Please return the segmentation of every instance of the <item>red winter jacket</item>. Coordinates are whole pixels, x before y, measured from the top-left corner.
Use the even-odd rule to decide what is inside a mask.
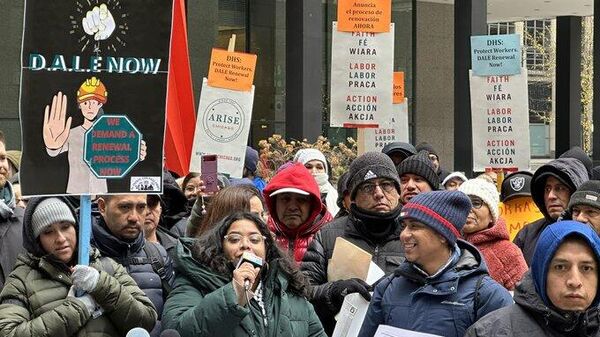
[[[528,269],[528,267],[521,251],[515,244],[510,241],[508,232],[505,221],[500,217],[493,227],[471,234],[465,234],[465,239],[479,249],[485,260],[490,276],[499,283],[509,290],[513,290]]]
[[[301,163],[296,163],[282,170],[273,177],[263,191],[264,196],[270,215],[268,222],[270,230],[275,233],[276,239],[282,249],[292,255],[297,263],[300,263],[315,233],[325,224],[333,219],[332,215],[327,211],[326,206],[321,202],[319,188],[315,180],[307,169]],[[289,228],[279,221],[276,211],[275,200],[276,196],[270,197],[273,192],[285,187],[293,187],[309,193],[311,198],[311,213],[305,223],[294,229]]]

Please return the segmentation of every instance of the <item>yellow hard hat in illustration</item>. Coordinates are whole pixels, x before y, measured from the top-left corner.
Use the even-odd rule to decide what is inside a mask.
[[[106,103],[107,99],[108,93],[105,86],[99,79],[95,77],[91,77],[83,82],[77,92],[77,102],[80,103],[92,99],[96,100],[103,104]]]

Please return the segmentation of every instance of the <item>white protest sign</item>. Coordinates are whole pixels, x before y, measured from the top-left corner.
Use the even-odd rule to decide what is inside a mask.
[[[387,325],[379,325],[379,326],[375,333],[374,337],[440,337],[442,336],[431,334],[418,332],[399,328]]]
[[[221,88],[215,88],[207,85],[207,79],[204,78],[198,110],[196,129],[190,164],[190,172],[200,172],[201,162],[201,156],[207,154],[216,154],[218,158],[218,172],[226,174],[234,178],[242,178],[246,146],[250,127],[254,94],[254,85],[251,91],[240,91]]]
[[[359,293],[352,293],[344,297],[344,300],[340,311],[336,317],[337,321],[332,337],[357,337],[367,312],[369,304]]]
[[[473,171],[484,171],[486,167],[499,168],[516,168],[520,170],[529,170],[530,160],[529,113],[528,100],[527,71],[524,67],[519,75],[481,76],[470,75],[471,112],[472,118],[473,151]]]
[[[403,102],[399,104],[393,104],[391,117],[389,115],[387,122],[380,124],[378,128],[370,128],[364,130],[364,135],[365,151],[372,151],[379,152],[388,144],[394,142],[409,142],[408,113],[408,101],[406,97]]]
[[[390,25],[390,33],[342,32],[337,30],[337,22],[333,22],[332,35],[332,42],[330,123],[331,127],[376,127],[380,124],[389,122],[386,116],[391,114],[392,107],[394,33],[394,23]]]

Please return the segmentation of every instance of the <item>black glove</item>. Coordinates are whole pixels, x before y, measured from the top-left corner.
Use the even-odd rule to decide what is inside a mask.
[[[368,301],[372,300],[369,292],[372,290],[372,287],[362,280],[357,278],[353,278],[351,279],[343,280],[339,280],[332,283],[328,293],[328,297],[329,301],[333,307],[332,309],[336,312],[340,310],[345,296],[352,293],[359,293],[362,297]]]

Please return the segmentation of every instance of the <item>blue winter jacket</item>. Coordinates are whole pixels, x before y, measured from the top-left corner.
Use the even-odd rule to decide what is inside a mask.
[[[167,295],[164,291],[160,275],[155,272],[151,264],[147,261],[148,257],[144,249],[144,245],[154,245],[159,251],[165,263],[165,269],[161,276],[172,286],[174,282],[174,272],[172,259],[168,255],[165,249],[160,245],[145,240],[142,232],[133,242],[126,242],[116,237],[108,230],[103,218],[98,216],[92,230],[93,230],[92,245],[100,251],[102,256],[106,256],[112,258],[125,267],[129,275],[134,279],[138,286],[153,303],[158,313],[158,321],[151,333],[151,336],[159,336],[161,329],[160,321],[162,314],[164,303]]]
[[[468,328],[480,318],[492,311],[513,304],[512,298],[508,291],[496,282],[488,275],[487,268],[478,250],[466,241],[458,240],[457,244],[458,248],[451,263],[440,273],[428,278],[410,262],[405,262],[392,274],[377,285],[360,332],[358,337],[372,337],[380,324],[390,325],[399,328],[451,337],[462,337]]]

